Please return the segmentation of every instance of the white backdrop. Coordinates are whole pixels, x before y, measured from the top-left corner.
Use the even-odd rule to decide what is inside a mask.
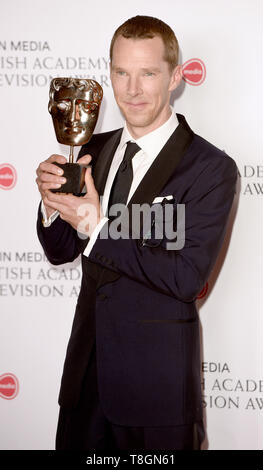
[[[225,151],[237,161],[241,177],[239,188],[224,247],[207,287],[207,293],[198,300],[202,336],[204,412],[207,425],[207,449],[263,449],[263,407],[262,336],[263,326],[261,293],[262,285],[261,267],[262,263],[261,245],[263,234],[262,209],[263,182],[262,139],[262,57],[263,39],[261,23],[263,5],[260,0],[166,0],[162,2],[155,0],[117,0],[94,2],[87,0],[44,0],[10,0],[1,6],[0,27],[1,154],[0,162],[1,239],[0,254],[0,449],[53,449],[58,411],[57,398],[64,359],[81,277],[79,262],[54,268],[46,261],[36,235],[35,224],[39,196],[35,182],[35,168],[52,153],[68,154],[68,149],[57,143],[47,105],[50,78],[56,76],[83,76],[97,79],[104,87],[104,99],[96,132],[110,130],[122,125],[122,119],[114,101],[109,79],[108,48],[113,31],[127,18],[139,14],[158,16],[173,28],[179,40],[183,65],[192,58],[201,60],[206,70],[186,64],[185,77],[194,80],[200,76],[200,84],[190,84],[185,80],[173,99],[176,111],[184,114],[193,130]]]

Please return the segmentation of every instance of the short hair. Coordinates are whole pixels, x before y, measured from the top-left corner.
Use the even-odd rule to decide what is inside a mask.
[[[139,16],[139,15],[129,19],[117,28],[112,38],[110,46],[110,59],[112,62],[114,44],[118,36],[123,36],[124,38],[141,39],[153,38],[159,36],[163,41],[165,49],[165,53],[164,60],[168,62],[170,69],[173,70],[178,63],[179,47],[177,39],[172,29],[165,23],[161,20],[150,16]]]

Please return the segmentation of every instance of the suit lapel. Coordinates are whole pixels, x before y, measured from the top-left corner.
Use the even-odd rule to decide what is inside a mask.
[[[93,175],[95,186],[100,196],[103,195],[106,182],[107,178],[113,158],[119,143],[123,129],[118,129],[114,134],[106,143],[102,149],[100,153],[94,169]]]
[[[159,195],[161,191],[169,179],[173,174],[177,166],[181,160],[184,154],[192,142],[194,134],[188,125],[183,115],[177,114],[179,124],[174,132],[158,155],[142,180],[128,204],[128,208],[131,208],[131,204],[141,204],[146,203],[151,204],[154,198]]]

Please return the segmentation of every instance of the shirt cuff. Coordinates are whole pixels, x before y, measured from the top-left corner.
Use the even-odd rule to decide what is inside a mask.
[[[109,219],[107,217],[103,217],[96,227],[92,233],[88,243],[83,253],[86,257],[88,257],[95,243],[102,228]]]
[[[43,201],[42,200],[41,205],[42,223],[44,227],[50,227],[52,223],[59,215],[59,212],[57,211],[55,211],[48,219],[45,208]]]

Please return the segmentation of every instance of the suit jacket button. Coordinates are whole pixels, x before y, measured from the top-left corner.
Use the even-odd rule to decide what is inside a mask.
[[[97,294],[98,299],[101,300],[106,300],[107,298],[107,296],[103,293],[99,293],[101,294]]]

